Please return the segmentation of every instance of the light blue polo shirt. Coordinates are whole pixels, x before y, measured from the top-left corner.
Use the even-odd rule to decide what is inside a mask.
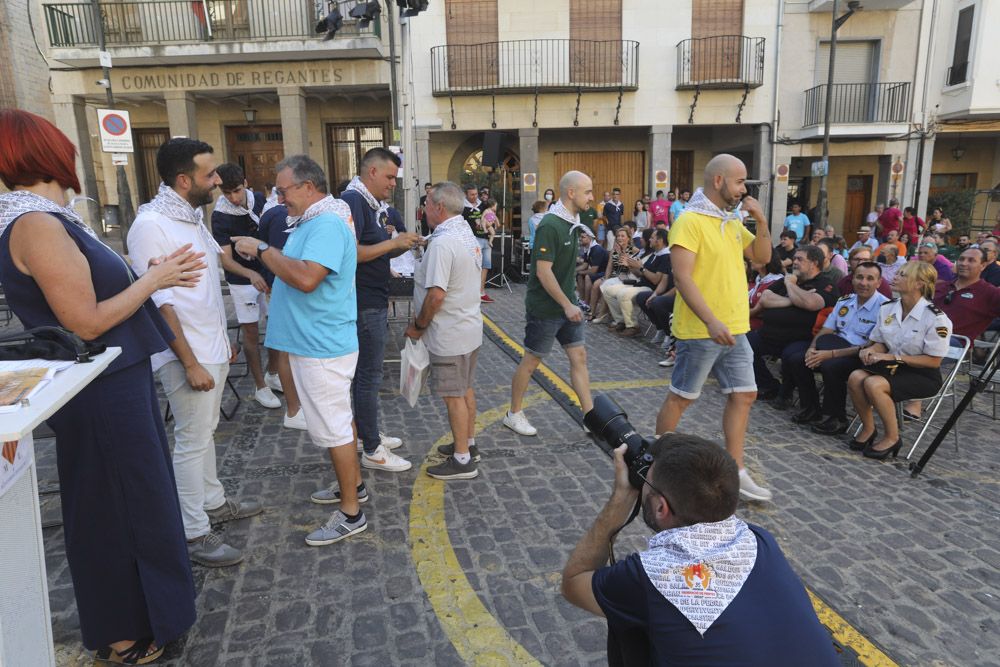
[[[835,304],[823,326],[834,331],[836,335],[847,341],[852,345],[864,345],[869,341],[869,337],[878,320],[879,308],[889,299],[882,294],[877,292],[859,307],[857,294],[853,294],[840,298]]]
[[[686,203],[680,199],[676,199],[671,205],[669,209],[669,214],[671,222],[675,221],[686,208]]]
[[[297,226],[289,236],[283,250],[284,255],[291,258],[318,263],[330,271],[314,291],[306,293],[288,285],[277,277],[273,283],[266,343],[267,347],[308,358],[336,358],[358,351],[357,327],[357,299],[355,280],[357,257],[355,235],[346,222],[332,213],[324,213]]]
[[[784,228],[789,229],[795,232],[797,236],[797,242],[802,242],[806,228],[812,223],[805,213],[800,213],[796,215],[791,214],[785,217]],[[808,244],[808,238],[804,241]]]

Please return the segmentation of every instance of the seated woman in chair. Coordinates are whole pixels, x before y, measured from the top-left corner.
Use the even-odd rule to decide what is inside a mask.
[[[894,459],[902,445],[894,403],[934,396],[942,386],[940,365],[948,350],[953,325],[948,317],[932,303],[937,273],[932,265],[922,262],[911,262],[899,269],[893,280],[893,288],[901,297],[888,301],[880,307],[877,323],[870,336],[871,344],[860,351],[859,358],[866,367],[855,371],[849,376],[848,389],[855,409],[862,423],[862,428],[850,445],[853,450],[862,450],[865,457],[883,460],[891,455]],[[873,407],[884,424],[885,432],[879,439],[873,418]]]

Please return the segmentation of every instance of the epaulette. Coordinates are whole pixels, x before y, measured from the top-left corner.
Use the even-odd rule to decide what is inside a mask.
[[[936,305],[931,302],[928,302],[927,309],[936,315],[942,315],[944,314]]]
[[[851,296],[855,296],[853,294],[849,294],[838,298],[838,302],[847,300],[851,298]]]
[[[892,298],[887,300],[881,304],[880,308],[895,303],[900,299],[897,298]]]

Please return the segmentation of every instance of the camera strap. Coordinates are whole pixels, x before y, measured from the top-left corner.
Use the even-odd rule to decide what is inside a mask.
[[[613,565],[616,563],[616,559],[614,551],[614,543],[619,533],[637,517],[641,508],[642,497],[640,492],[627,520],[613,532],[609,539],[609,546],[610,564]]]

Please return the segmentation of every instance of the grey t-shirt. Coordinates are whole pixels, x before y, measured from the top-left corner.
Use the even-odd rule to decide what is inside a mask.
[[[442,236],[432,240],[416,267],[414,275],[414,298],[415,314],[419,314],[429,289],[436,286],[446,291],[446,296],[443,305],[430,324],[422,339],[430,353],[440,356],[457,356],[470,353],[482,345],[482,319],[479,288],[480,272],[473,256],[457,237]]]

